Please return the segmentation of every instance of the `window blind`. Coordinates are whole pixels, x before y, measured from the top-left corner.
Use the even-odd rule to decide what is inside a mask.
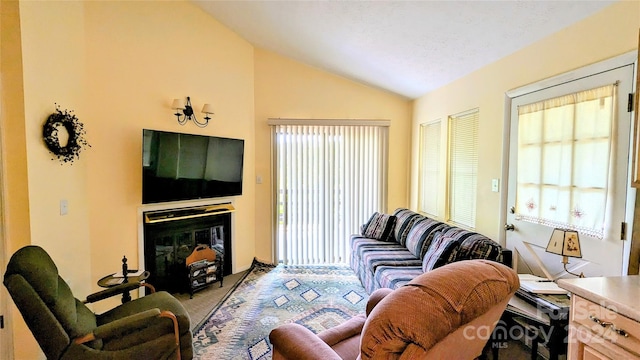
[[[419,210],[427,214],[437,217],[438,211],[440,188],[439,184],[440,176],[440,162],[441,150],[440,152],[441,121],[420,125],[420,156],[419,187]]]
[[[346,263],[349,258],[349,235],[359,232],[360,225],[367,221],[373,212],[386,210],[388,126],[351,125],[347,126],[297,125],[288,124],[273,124],[274,146],[275,191],[277,222],[275,238],[277,261],[287,264],[309,264]]]
[[[449,121],[449,170],[448,213],[449,221],[472,229],[475,228],[478,154],[478,133],[479,113],[478,108],[470,111],[450,116]]]

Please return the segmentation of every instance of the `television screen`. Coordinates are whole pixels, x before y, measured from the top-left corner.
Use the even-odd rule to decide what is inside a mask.
[[[186,134],[144,129],[142,159],[143,170],[142,189],[142,204],[231,196],[242,194],[244,140],[210,136]]]

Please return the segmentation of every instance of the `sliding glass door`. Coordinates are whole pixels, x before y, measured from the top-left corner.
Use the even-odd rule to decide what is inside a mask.
[[[299,121],[293,124],[284,120],[273,120],[274,160],[276,218],[275,235],[276,261],[288,264],[315,264],[346,263],[349,258],[349,236],[359,231],[359,226],[365,222],[373,212],[386,210],[388,124],[373,121],[356,124],[325,125],[326,121]]]

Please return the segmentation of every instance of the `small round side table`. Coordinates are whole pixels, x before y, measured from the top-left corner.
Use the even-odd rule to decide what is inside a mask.
[[[128,282],[144,282],[150,275],[150,271],[144,271],[139,275],[135,276],[119,277],[113,276],[117,274],[115,273],[111,274],[99,279],[97,283],[99,287],[108,288],[112,287]],[[131,300],[131,296],[129,291],[123,293],[122,300],[122,304]],[[129,273],[136,273],[138,270],[128,270]]]

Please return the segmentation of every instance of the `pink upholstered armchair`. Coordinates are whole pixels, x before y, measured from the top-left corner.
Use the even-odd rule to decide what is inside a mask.
[[[270,340],[273,346],[273,360],[294,359],[298,360],[317,359],[473,359],[481,355],[482,350],[511,297],[519,287],[518,276],[513,270],[499,263],[485,260],[467,260],[446,265],[419,276],[406,285],[396,290],[380,289],[372,293],[367,304],[366,315],[359,315],[334,328],[326,330],[317,335],[299,324],[287,324],[274,329],[270,334]]]

